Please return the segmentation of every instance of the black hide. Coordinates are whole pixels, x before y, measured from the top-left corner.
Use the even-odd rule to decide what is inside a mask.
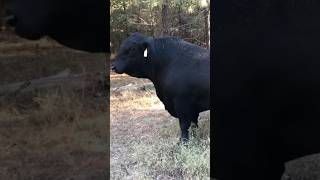
[[[210,57],[209,50],[173,37],[154,39],[135,32],[123,42],[112,65],[116,73],[126,73],[132,76],[140,78],[147,78],[151,80],[155,87],[157,95],[164,105],[167,111],[173,116],[179,118],[181,133],[181,140],[188,140],[188,132],[191,122],[197,123],[198,116],[201,111],[208,110],[210,105]],[[147,49],[147,57],[144,57],[144,50]]]
[[[103,0],[10,0],[7,4],[7,22],[11,27],[15,28],[16,33],[20,36],[28,39],[35,40],[40,38],[43,36],[48,36],[54,39],[60,43],[71,48],[91,52],[109,52],[109,30],[107,27],[109,11],[107,5],[107,1]]]
[[[319,49],[320,35],[320,1],[306,1],[284,0],[257,1],[220,0],[213,3],[214,38],[213,85],[214,120],[212,125],[213,139],[213,174],[215,178],[222,180],[244,179],[249,180],[279,180],[284,170],[284,163],[289,160],[306,155],[320,152],[320,104],[320,53]]]

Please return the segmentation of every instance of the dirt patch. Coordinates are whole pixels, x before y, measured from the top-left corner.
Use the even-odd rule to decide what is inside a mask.
[[[62,179],[97,180],[105,180],[108,176],[108,135],[105,101],[102,97],[94,97],[90,94],[60,88],[31,94],[14,97],[7,99],[0,98],[0,179],[25,180],[58,180]],[[70,69],[71,73],[88,72],[93,73],[105,71],[106,54],[93,54],[70,50],[57,44],[53,40],[44,39],[37,41],[27,41],[14,36],[0,34],[0,85],[41,78],[53,75],[66,69]]]
[[[290,178],[291,176],[291,180],[319,180],[320,178],[320,154],[313,154],[315,155],[311,155],[303,157],[290,161],[286,163],[286,173]],[[288,179],[283,178],[283,180],[287,180]]]
[[[152,89],[144,90],[129,89],[135,85],[142,86],[150,81],[143,79],[134,78],[124,75],[115,75],[111,74],[111,94],[110,98],[111,124],[111,175],[112,179],[208,179],[209,169],[209,164],[208,160],[209,154],[210,139],[206,139],[209,133],[208,124],[209,115],[205,113],[201,114],[200,121],[200,130],[195,130],[196,137],[193,142],[194,148],[181,149],[176,146],[180,132],[177,120],[169,115],[164,109],[163,105],[158,99]],[[320,154],[315,154],[290,161],[286,163],[286,172],[281,180],[286,180],[287,176],[291,177],[291,180],[320,180]],[[207,163],[202,164],[196,161],[200,160]],[[120,87],[126,87],[119,91]],[[192,169],[198,169],[198,171],[192,171]]]
[[[163,104],[159,101],[153,88],[144,88],[140,89],[132,88],[137,86],[141,87],[145,84],[150,84],[149,80],[133,78],[125,75],[119,75],[111,74],[110,85],[111,83],[110,102],[111,136],[110,152],[111,160],[110,169],[111,179],[189,179],[187,178],[209,179],[209,149],[210,145],[209,130],[209,116],[208,112],[201,114],[199,129],[194,130],[192,138],[188,148],[177,145],[180,133],[179,127],[177,119],[172,117],[164,108]]]

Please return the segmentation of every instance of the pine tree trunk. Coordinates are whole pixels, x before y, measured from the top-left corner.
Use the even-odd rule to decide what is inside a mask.
[[[4,10],[4,0],[0,0],[0,30],[1,32],[4,24],[3,20],[5,8]]]
[[[206,47],[209,48],[210,46],[210,14],[209,9],[205,9],[204,11],[205,29],[204,42],[206,42]]]
[[[211,38],[210,33],[211,28],[210,19],[210,0],[207,0],[208,8],[207,20],[208,28],[206,32],[207,32],[208,36],[208,48],[210,48],[210,38],[211,40],[210,36]]]
[[[162,37],[168,35],[169,35],[169,0],[163,0],[162,9],[162,35],[161,35]]]
[[[186,18],[185,17],[185,13],[183,12],[182,3],[183,2],[180,2],[178,12],[178,23],[179,23],[178,27],[179,31],[179,36],[183,38],[185,38],[189,37],[187,22]]]

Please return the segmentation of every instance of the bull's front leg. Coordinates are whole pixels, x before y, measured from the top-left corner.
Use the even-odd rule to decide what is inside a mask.
[[[179,122],[181,131],[180,141],[186,142],[187,140],[188,142],[189,136],[189,128],[191,124],[191,121],[187,118],[179,118]]]
[[[195,112],[194,108],[188,99],[182,98],[178,98],[174,100],[175,109],[176,113],[178,118],[179,118],[179,122],[181,131],[180,141],[185,142],[189,140],[189,129],[192,121],[193,122],[197,122],[197,120],[199,113],[197,112]]]

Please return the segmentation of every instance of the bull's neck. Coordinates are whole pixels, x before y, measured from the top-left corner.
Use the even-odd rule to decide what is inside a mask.
[[[154,42],[150,48],[151,48],[150,56],[148,60],[150,61],[148,67],[149,71],[148,72],[148,76],[150,80],[154,83],[159,83],[164,76],[171,62],[172,63],[173,62],[175,54],[175,48],[176,48],[172,42],[171,41],[167,41],[167,39],[155,39]]]

